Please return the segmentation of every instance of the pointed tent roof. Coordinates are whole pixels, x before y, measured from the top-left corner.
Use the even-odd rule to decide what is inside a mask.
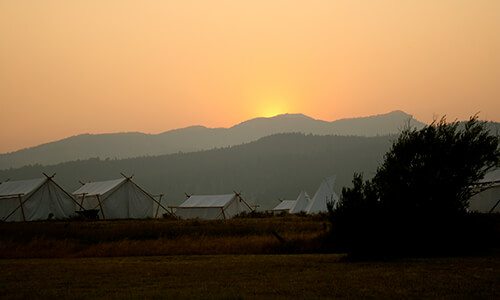
[[[276,211],[281,211],[286,210],[284,211],[289,211],[295,206],[296,200],[284,200],[280,202],[276,207],[271,210]]]
[[[10,181],[4,182],[0,184],[0,197],[7,197],[17,195],[26,195],[34,191],[44,183],[48,178],[37,178],[35,179],[26,180]]]
[[[201,208],[214,207],[214,208],[226,206],[229,202],[233,200],[233,198],[237,196],[236,194],[225,194],[223,195],[192,195],[183,202],[179,207],[182,208],[196,207]]]
[[[88,196],[93,196],[97,195],[101,196],[114,189],[128,179],[126,178],[120,178],[122,179],[109,180],[105,181],[93,182],[86,183],[80,187],[80,188],[73,192],[74,195],[80,195],[85,194]]]
[[[484,179],[479,180],[479,183],[487,184],[490,183],[499,183],[500,185],[500,169],[496,169],[496,170],[489,172],[482,178]]]
[[[325,178],[322,182],[311,201],[309,203],[305,211],[310,214],[310,213],[327,212],[327,203],[331,201],[337,202],[339,198],[338,195],[334,191],[334,186],[336,175]]]
[[[290,213],[299,213],[303,211],[306,211],[306,209],[310,201],[311,201],[309,196],[306,191],[301,191],[301,192],[298,197],[294,202],[294,204],[292,208],[290,209]]]

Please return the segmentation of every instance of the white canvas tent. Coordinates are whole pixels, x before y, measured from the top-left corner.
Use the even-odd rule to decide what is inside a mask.
[[[308,205],[311,200],[309,196],[305,191],[301,191],[293,206],[290,210],[290,213],[294,213],[293,214],[302,212],[306,211]]]
[[[284,200],[282,201],[274,208],[271,210],[275,213],[287,212],[288,213],[294,213],[292,214],[299,213],[305,211],[306,211],[307,205],[309,204],[310,198],[308,194],[304,191],[302,191],[299,195],[296,200]]]
[[[483,179],[479,181],[479,186],[485,187],[486,189],[472,197],[469,202],[469,210],[474,211],[487,213],[492,212],[500,213],[500,169],[487,173]]]
[[[290,213],[291,209],[295,206],[296,200],[282,200],[277,206],[272,209],[272,212],[276,214],[282,213],[287,212],[285,213]]]
[[[175,215],[182,219],[196,219],[194,218],[211,220],[216,219],[229,219],[243,212],[250,212],[253,210],[243,198],[239,194],[235,193],[234,194],[214,195],[191,195],[180,205],[175,209]]]
[[[314,196],[309,202],[305,210],[309,214],[311,214],[323,212],[327,212],[327,203],[331,202],[335,205],[339,198],[337,194],[334,191],[335,176],[331,176],[324,179],[316,192]]]
[[[53,179],[54,175],[48,176],[44,174],[46,178],[40,178],[27,180],[11,181],[4,182],[0,184],[0,220],[9,222],[22,221],[29,221],[53,219],[64,219],[73,216],[78,205],[72,196],[59,186]]]
[[[159,212],[161,207],[166,212],[166,208],[150,194],[141,188],[132,181],[131,177],[124,176],[124,178],[105,181],[85,183],[73,193],[76,199],[83,209],[88,210],[95,209],[99,210],[99,216],[103,219],[137,219],[158,217]]]

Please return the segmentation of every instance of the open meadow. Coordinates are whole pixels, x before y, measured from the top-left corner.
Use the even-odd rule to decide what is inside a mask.
[[[500,295],[500,256],[410,259],[381,262],[347,262],[338,254],[294,254],[288,255],[224,255],[141,257],[39,259],[0,259],[0,293],[3,299],[68,298],[74,299],[101,298],[121,299],[168,298],[302,298],[306,299],[335,297],[362,298],[441,298],[450,299],[471,298],[498,299]]]
[[[86,299],[105,298],[120,299],[153,298],[316,298],[342,297],[365,298],[500,298],[500,251],[493,249],[477,256],[465,256],[397,259],[382,261],[353,261],[344,254],[329,253],[321,242],[329,227],[327,220],[321,216],[268,216],[263,218],[239,218],[223,221],[142,220],[0,223],[0,294],[2,299],[30,299],[43,298]]]

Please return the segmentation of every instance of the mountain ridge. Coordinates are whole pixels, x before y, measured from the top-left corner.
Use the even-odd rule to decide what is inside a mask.
[[[126,132],[93,134],[87,133],[76,135],[59,140],[7,153],[0,154],[0,169],[14,168],[32,164],[38,164],[47,165],[62,162],[95,157],[103,158],[127,158],[183,152],[189,152],[236,145],[257,140],[262,137],[278,133],[297,132],[306,134],[327,135],[342,135],[373,136],[397,133],[407,122],[413,126],[422,128],[425,124],[414,119],[408,114],[402,111],[393,111],[388,113],[365,117],[349,118],[331,121],[317,120],[301,113],[279,115],[267,118],[262,117],[250,119],[234,125],[228,128],[211,128],[200,125],[196,125],[170,130],[156,134],[151,134],[139,132]]]

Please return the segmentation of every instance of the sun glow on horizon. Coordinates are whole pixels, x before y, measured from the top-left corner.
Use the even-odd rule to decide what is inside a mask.
[[[264,100],[259,106],[257,113],[259,116],[264,117],[271,117],[289,112],[290,108],[290,106],[287,101],[283,100],[282,99],[273,97],[274,98],[268,98],[268,100]]]
[[[259,117],[264,117],[268,118],[283,114],[289,113],[291,111],[297,111],[298,107],[298,101],[297,101],[299,97],[297,91],[294,91],[293,89],[281,86],[277,86],[273,88],[267,88],[258,90],[258,92],[249,94],[253,94],[250,99],[255,99],[253,100],[254,108],[254,114]]]
[[[263,117],[268,117],[266,118],[272,117],[283,114],[287,113],[287,110],[282,108],[283,107],[272,105],[270,105],[264,109],[260,115]]]
[[[499,0],[455,1],[395,1],[391,0],[365,1],[362,6],[349,0],[287,1],[72,1],[51,0],[47,1],[0,1],[0,103],[3,123],[16,125],[0,127],[0,154],[84,133],[122,132],[131,131],[154,133],[196,125],[215,127],[230,127],[256,117],[270,117],[287,113],[299,113],[327,121],[386,113],[399,108],[421,121],[432,122],[435,115],[447,115],[449,119],[465,119],[479,111],[480,117],[493,121],[500,121],[500,5]],[[83,123],[75,113],[93,121]]]

